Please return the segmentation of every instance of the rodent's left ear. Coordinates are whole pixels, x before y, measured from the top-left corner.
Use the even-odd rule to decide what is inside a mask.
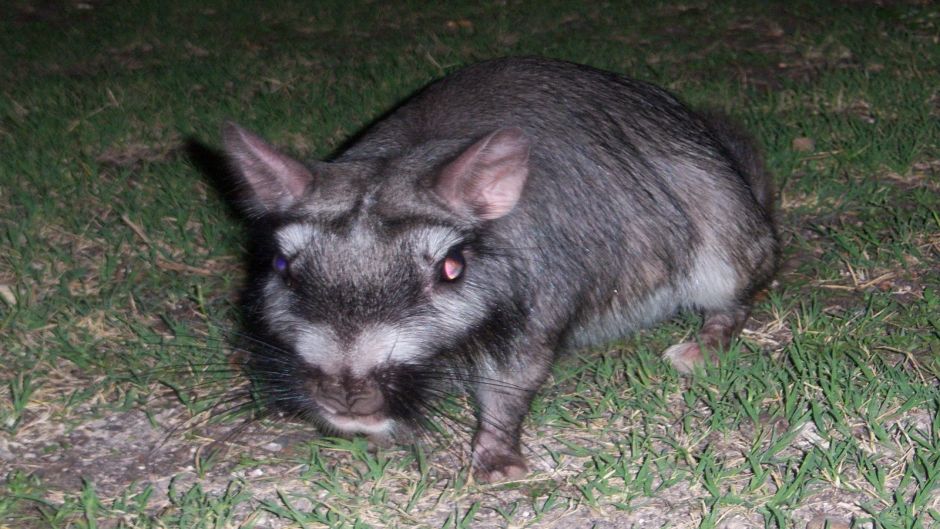
[[[467,213],[485,220],[497,219],[509,213],[518,201],[529,172],[529,161],[530,141],[521,127],[502,128],[473,144],[442,170],[435,183],[434,190],[451,208],[460,213]]]
[[[262,214],[283,211],[300,199],[313,179],[312,173],[301,163],[275,149],[259,137],[232,122],[226,122],[223,126],[222,132],[225,150],[232,167],[243,180],[243,198],[249,214]]]

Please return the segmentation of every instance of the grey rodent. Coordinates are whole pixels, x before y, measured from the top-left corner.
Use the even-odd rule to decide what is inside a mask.
[[[224,125],[225,152],[241,186],[243,211],[256,222],[259,258],[266,264],[252,274],[254,332],[270,346],[254,355],[251,364],[275,403],[311,419],[330,432],[367,435],[383,442],[422,422],[435,397],[466,385],[477,406],[477,427],[472,443],[472,465],[477,481],[496,481],[524,476],[527,467],[520,450],[520,428],[531,401],[560,351],[606,342],[686,309],[704,313],[704,325],[696,340],[672,346],[663,354],[682,373],[703,361],[702,347],[717,351],[728,345],[748,316],[754,294],[772,279],[780,250],[773,220],[771,181],[749,141],[721,121],[707,120],[656,86],[581,65],[540,58],[506,58],[473,65],[433,83],[376,124],[333,160],[304,166],[235,124]]]

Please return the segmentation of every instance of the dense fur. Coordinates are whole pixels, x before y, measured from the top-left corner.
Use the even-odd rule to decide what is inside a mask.
[[[698,341],[673,346],[665,355],[683,372],[702,362],[701,346],[720,350],[744,324],[754,293],[768,283],[775,269],[779,249],[772,220],[772,184],[749,140],[722,120],[704,119],[656,86],[580,65],[537,58],[513,58],[477,64],[434,83],[376,125],[331,162],[304,167],[235,125],[225,128],[226,148],[244,183],[245,211],[265,224],[269,265],[254,276],[258,333],[281,349],[258,356],[281,403],[307,414],[329,429],[380,437],[392,435],[401,423],[420,421],[430,399],[461,381],[469,381],[479,409],[473,461],[478,479],[495,480],[522,475],[526,467],[518,449],[521,421],[557,354],[564,349],[602,343],[686,309],[704,312],[706,321]],[[447,258],[466,265],[462,276],[454,282],[441,280],[441,265]]]

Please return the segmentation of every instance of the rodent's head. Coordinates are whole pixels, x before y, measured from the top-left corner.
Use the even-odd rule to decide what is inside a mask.
[[[501,129],[463,149],[445,144],[398,157],[319,164],[309,168],[275,150],[259,138],[231,123],[224,128],[225,147],[234,171],[241,180],[245,212],[263,222],[262,265],[254,278],[256,320],[265,338],[275,341],[279,352],[273,356],[269,347],[258,357],[260,375],[275,401],[316,420],[329,429],[347,433],[388,434],[398,421],[419,419],[430,396],[453,384],[462,365],[480,360],[473,355],[495,354],[503,335],[522,310],[513,289],[514,263],[489,227],[515,207],[528,173],[528,140],[520,129]]]

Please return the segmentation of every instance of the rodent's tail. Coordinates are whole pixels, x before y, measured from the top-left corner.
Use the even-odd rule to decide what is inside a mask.
[[[769,216],[774,214],[775,192],[772,176],[767,169],[760,151],[752,138],[727,116],[710,111],[702,114],[709,128],[719,142],[725,147],[740,171],[747,181],[757,202],[762,206]]]

